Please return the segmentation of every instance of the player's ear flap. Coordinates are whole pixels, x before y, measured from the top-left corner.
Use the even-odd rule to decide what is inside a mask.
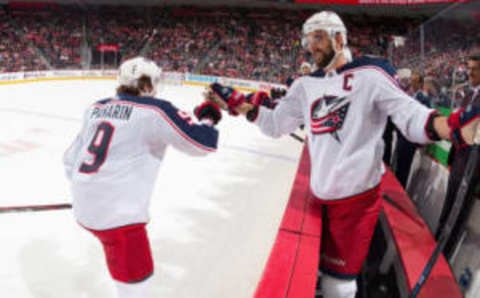
[[[335,35],[335,43],[336,49],[334,50],[338,51],[342,50],[343,46],[344,46],[343,41],[343,39],[341,33],[337,32]]]

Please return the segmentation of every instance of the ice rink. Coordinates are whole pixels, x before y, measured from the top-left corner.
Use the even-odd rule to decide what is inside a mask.
[[[153,297],[172,298],[245,298],[252,297],[273,243],[292,185],[303,144],[288,136],[274,140],[262,135],[258,128],[243,119],[229,117],[224,112],[224,120],[219,124],[220,136],[218,152],[204,158],[194,158],[172,150],[168,151],[156,185],[150,210],[151,219],[148,226],[155,265],[153,280]],[[116,84],[113,80],[31,82],[13,85],[0,85],[0,175],[1,187],[0,206],[70,203],[71,199],[68,182],[64,176],[62,161],[63,153],[73,140],[80,127],[80,119],[86,106],[95,101],[113,95]],[[115,298],[115,289],[108,273],[100,243],[75,222],[70,209],[49,211],[0,214],[1,237],[0,256],[0,298]],[[201,100],[201,87],[183,86],[167,86],[159,96],[190,112]]]

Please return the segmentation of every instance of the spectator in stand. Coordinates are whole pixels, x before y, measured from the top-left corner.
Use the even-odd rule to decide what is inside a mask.
[[[441,93],[440,90],[439,85],[436,79],[432,76],[427,76],[424,81],[424,93],[427,99],[427,101],[430,105],[430,107],[436,107],[440,106],[445,107],[449,107],[449,102],[448,97]]]
[[[394,148],[393,139],[393,135],[395,130],[395,126],[389,116],[387,122],[383,136],[383,139],[385,146],[383,158],[384,163],[388,165],[388,166],[392,166],[392,156]],[[398,82],[399,82],[401,89],[408,93],[410,88],[412,71],[407,68],[402,68],[397,71]]]
[[[445,225],[449,214],[455,201],[455,195],[460,185],[462,177],[459,173],[463,173],[469,160],[469,156],[472,149],[470,146],[460,148],[452,146],[449,156],[449,163],[451,167],[446,197],[446,201],[443,207],[439,222],[439,228],[436,235],[437,239],[440,235],[441,228]],[[476,197],[479,197],[478,191],[480,180],[480,175],[477,174],[467,192],[466,198],[463,204],[457,221],[452,229],[451,236],[447,242],[443,251],[446,257],[450,258],[454,252],[457,245],[462,234],[463,227],[469,218],[469,214],[473,206]],[[466,91],[460,108],[465,108],[476,106],[480,106],[480,51],[479,53],[469,56],[467,60],[468,85],[465,87]]]
[[[406,188],[411,166],[416,149],[418,145],[406,139],[401,133],[397,133],[397,142],[395,158],[396,158],[395,169],[395,173],[397,178],[404,188]],[[428,99],[423,92],[424,82],[424,78],[422,74],[416,71],[413,71],[411,77],[411,83],[410,95],[425,106],[430,107]]]
[[[480,53],[470,56],[467,61],[467,68],[468,82],[461,91],[462,97],[460,100],[460,106],[464,107],[474,103],[480,104]]]
[[[311,64],[305,61],[304,63],[303,61],[299,68],[299,72],[298,73],[291,76],[286,80],[286,85],[289,87],[293,84],[294,80],[302,76],[305,76],[310,74],[313,70],[313,68]]]
[[[428,99],[424,93],[424,76],[420,73],[416,71],[415,70],[412,74],[411,79],[411,89],[409,93],[410,93],[412,97],[416,99],[425,106],[430,107],[430,102],[429,104]]]
[[[302,76],[308,75],[313,72],[313,68],[311,64],[307,62],[303,62],[300,67],[300,72]]]

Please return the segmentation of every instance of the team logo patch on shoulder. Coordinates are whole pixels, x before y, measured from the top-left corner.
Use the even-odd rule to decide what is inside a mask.
[[[347,97],[341,97],[326,95],[314,101],[311,107],[311,128],[312,134],[321,134],[330,133],[339,143],[340,141],[337,131],[342,128],[344,122],[351,102],[347,102]]]

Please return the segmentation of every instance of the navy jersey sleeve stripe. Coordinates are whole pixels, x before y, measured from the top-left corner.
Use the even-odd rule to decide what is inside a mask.
[[[213,151],[217,149],[218,137],[218,131],[214,128],[210,126],[202,124],[200,125],[194,124],[190,124],[176,113],[179,111],[172,105],[168,104],[159,109],[164,113],[164,117],[167,122],[171,125],[184,137],[188,140],[193,142],[200,147],[205,150],[209,151]]]
[[[103,99],[96,102],[95,104],[99,104],[101,105],[109,103],[112,99],[110,98],[106,98],[108,99]]]
[[[165,120],[183,137],[201,149],[208,151],[214,151],[217,149],[218,137],[218,131],[213,127],[206,125],[190,124],[178,114],[179,110],[177,108],[167,101],[148,97],[141,97],[121,96],[121,99],[138,104],[150,106],[156,109]]]

